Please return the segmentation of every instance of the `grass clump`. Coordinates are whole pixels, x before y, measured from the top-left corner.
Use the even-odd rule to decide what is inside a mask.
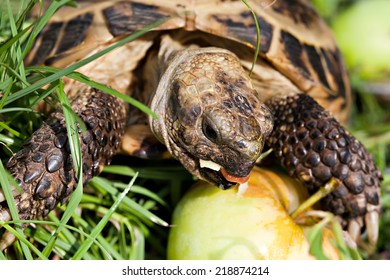
[[[149,242],[158,244],[159,234],[154,237],[152,233],[156,225],[167,227],[166,218],[170,216],[161,217],[152,212],[160,207],[168,213],[168,206],[164,199],[170,187],[179,185],[180,181],[189,178],[181,167],[174,166],[164,173],[158,171],[160,167],[150,165],[139,170],[126,168],[119,166],[112,166],[106,170],[105,174],[111,172],[122,175],[121,180],[108,180],[102,177],[95,177],[85,189],[79,184],[66,206],[61,206],[54,212],[50,214],[47,221],[36,220],[28,221],[34,225],[22,231],[19,225],[24,221],[19,221],[11,192],[11,185],[17,185],[11,181],[2,163],[0,167],[2,188],[7,195],[7,201],[14,221],[2,223],[1,235],[7,230],[15,234],[18,240],[8,251],[7,255],[0,254],[1,259],[14,258],[22,259],[47,258],[74,259],[143,259],[149,257],[145,252]],[[40,66],[25,67],[23,61],[33,44],[37,36],[55,12],[62,6],[76,4],[70,0],[53,1],[41,16],[36,19],[28,19],[27,16],[38,0],[18,2],[19,9],[14,9],[15,1],[3,1],[3,6],[8,7],[6,11],[2,10],[0,37],[2,41],[0,47],[0,90],[1,94],[0,109],[0,140],[2,144],[1,159],[4,164],[40,124],[45,117],[35,110],[38,103],[49,98],[59,103],[64,111],[74,164],[78,174],[79,182],[82,182],[81,157],[77,134],[69,132],[76,131],[82,125],[72,111],[68,100],[64,92],[61,77],[65,76],[85,83],[121,98],[149,114],[153,114],[147,107],[133,99],[94,81],[75,71],[82,66],[112,50],[140,36],[162,22],[158,22],[119,41],[102,51],[75,63],[64,69]],[[150,191],[155,184],[153,177],[159,174],[158,183],[166,189],[160,194]],[[163,245],[153,246],[158,253],[153,253],[155,258],[160,258],[165,254]],[[138,184],[142,181],[147,187]]]

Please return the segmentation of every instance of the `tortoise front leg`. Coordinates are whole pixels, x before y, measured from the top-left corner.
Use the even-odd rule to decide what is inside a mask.
[[[286,168],[291,176],[295,177],[307,187],[310,193],[317,191],[320,187],[325,185],[332,177],[340,180],[343,184],[323,199],[322,204],[325,210],[329,210],[342,218],[344,225],[355,239],[360,234],[360,230],[366,227],[370,242],[375,244],[378,233],[378,216],[380,209],[380,183],[382,176],[369,153],[361,143],[348,132],[344,128],[334,117],[309,96],[305,94],[298,94],[289,96],[278,96],[268,100],[267,104],[274,115],[274,129],[267,141],[269,146],[273,149],[282,166]]]
[[[15,200],[20,219],[25,220],[33,219],[37,216],[45,216],[60,203],[65,203],[73,191],[78,181],[76,177],[72,162],[64,118],[62,111],[58,111],[53,113],[45,123],[40,127],[14,156],[10,159],[7,165],[8,169],[22,189],[22,193],[14,192]],[[124,133],[126,118],[125,103],[115,97],[90,87],[83,87],[82,92],[70,103],[73,109],[86,125],[86,132],[82,134],[79,130],[79,136],[83,162],[83,184],[101,172],[103,166],[109,163],[119,146],[119,142]],[[0,219],[5,220],[11,219],[3,194],[0,188]],[[0,241],[0,250],[10,244],[9,236],[4,235]]]

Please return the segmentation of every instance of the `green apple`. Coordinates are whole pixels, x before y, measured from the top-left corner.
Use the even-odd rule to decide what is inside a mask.
[[[304,189],[294,180],[283,174],[268,170],[256,168],[251,175],[246,190],[235,188],[223,191],[209,184],[201,182],[192,187],[179,203],[174,212],[168,244],[168,259],[283,259],[311,259],[308,242],[301,227],[296,224],[288,212],[295,208],[307,195]]]
[[[390,75],[390,0],[372,0],[370,1],[358,1],[335,19],[333,23],[333,29],[340,48],[345,58],[347,64],[351,71],[357,72],[362,78],[370,80],[377,80],[382,78],[387,75]]]

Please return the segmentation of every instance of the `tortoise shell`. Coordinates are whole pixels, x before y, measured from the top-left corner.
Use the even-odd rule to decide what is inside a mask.
[[[145,1],[109,1],[93,3],[82,1],[77,9],[66,7],[56,14],[43,32],[27,60],[27,64],[43,64],[64,67],[105,47],[122,37],[142,29],[158,20],[166,20],[146,36],[132,42],[134,47],[130,52],[133,66],[121,66],[116,68],[136,68],[155,43],[154,39],[165,32],[182,32],[181,38],[187,38],[195,35],[195,42],[205,40],[207,45],[215,45],[229,49],[236,53],[247,67],[251,67],[252,59],[247,53],[253,52],[257,41],[257,29],[251,10],[240,0],[227,1],[223,0],[172,1],[143,0]],[[307,93],[342,122],[346,121],[351,104],[350,88],[342,58],[330,30],[314,9],[305,1],[247,1],[256,15],[260,30],[260,56],[252,77],[255,85],[268,94],[274,94],[276,84],[279,92],[284,88]],[[98,64],[108,68],[108,64],[115,64],[113,56],[103,62],[98,60],[79,71],[97,77],[91,70]],[[102,75],[113,76],[112,68]],[[101,78],[107,83],[107,78]],[[258,65],[266,65],[265,68]],[[113,83],[112,87],[118,87]]]

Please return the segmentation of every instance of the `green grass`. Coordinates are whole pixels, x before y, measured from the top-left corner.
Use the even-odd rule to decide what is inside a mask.
[[[78,62],[64,69],[58,69],[43,66],[25,67],[22,61],[30,49],[36,37],[59,6],[73,1],[65,0],[54,2],[38,21],[26,20],[26,16],[34,1],[27,1],[1,0],[0,38],[3,42],[0,46],[0,139],[1,147],[0,182],[10,206],[13,222],[3,224],[0,234],[7,230],[13,232],[19,240],[4,253],[0,252],[0,259],[164,259],[170,218],[173,209],[185,190],[194,179],[176,162],[160,162],[135,160],[128,166],[128,158],[119,156],[114,161],[112,166],[106,167],[101,176],[95,178],[85,187],[78,186],[68,203],[60,206],[48,216],[47,220],[37,220],[31,221],[34,225],[22,232],[13,203],[11,185],[15,185],[3,167],[12,153],[16,152],[33,131],[39,127],[44,117],[36,109],[36,105],[43,100],[60,102],[65,113],[68,132],[82,129],[82,124],[75,126],[77,119],[71,110],[60,78],[66,76],[85,83],[119,97],[146,112],[152,114],[147,107],[128,97],[90,79],[76,72],[78,68],[108,52],[112,49],[135,39],[148,30],[137,32],[89,58]],[[360,79],[353,79],[354,88],[358,96],[359,106],[354,108],[350,129],[370,150],[379,166],[384,171],[383,194],[383,211],[378,249],[370,256],[362,252],[364,258],[379,258],[382,253],[390,250],[390,212],[389,127],[385,120],[389,113],[385,106],[379,103],[373,95],[362,91]],[[71,138],[73,161],[81,174],[81,158],[79,154],[78,137]],[[318,241],[318,232],[313,232],[313,247]],[[15,2],[19,2],[16,6],[24,9],[15,9]],[[346,256],[352,257],[347,251]]]
[[[111,166],[104,173],[122,174],[122,181],[110,180],[99,177],[93,179],[85,190],[79,184],[68,203],[49,215],[48,221],[31,221],[36,227],[29,227],[23,232],[20,228],[20,223],[11,193],[10,180],[2,164],[0,169],[3,188],[14,222],[4,223],[2,231],[7,230],[15,234],[18,240],[7,255],[1,254],[0,258],[44,259],[56,257],[68,259],[143,259],[147,257],[145,246],[150,246],[149,243],[159,244],[160,235],[152,236],[155,227],[168,228],[169,206],[163,199],[183,180],[190,177],[178,166],[174,166],[162,173],[157,165],[143,168],[139,171],[119,166]],[[141,30],[86,59],[78,62],[64,69],[56,69],[48,67],[35,67],[25,68],[22,62],[37,35],[57,8],[71,1],[54,2],[38,21],[25,21],[26,16],[34,1],[19,3],[25,8],[23,13],[18,13],[9,5],[6,11],[2,11],[1,30],[0,34],[5,41],[0,46],[0,90],[2,94],[0,105],[1,123],[2,161],[6,162],[11,153],[18,150],[23,142],[40,124],[43,118],[34,108],[42,100],[50,97],[59,102],[64,112],[68,132],[77,131],[82,124],[76,125],[77,119],[71,110],[60,78],[66,75],[121,98],[149,114],[153,114],[146,106],[104,85],[98,83],[74,71],[85,64],[134,39],[161,23],[157,22],[145,30]],[[81,157],[77,134],[68,133],[74,163],[81,183]],[[157,174],[158,185],[166,187],[164,192],[148,190]],[[165,253],[165,245],[153,246],[158,249],[158,254],[154,253],[156,258],[162,258]],[[167,214],[162,218],[153,212],[162,207]],[[138,182],[144,182],[143,186],[134,185],[136,177]],[[3,1],[6,7],[11,1]],[[49,84],[49,88],[43,89],[42,87]],[[39,74],[32,77],[33,73]],[[176,178],[173,183],[171,178]]]

